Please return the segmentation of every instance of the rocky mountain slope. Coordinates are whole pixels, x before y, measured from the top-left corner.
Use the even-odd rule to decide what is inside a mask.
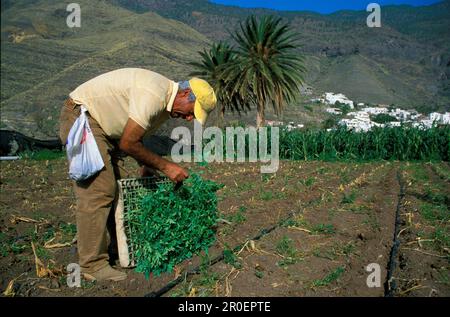
[[[368,28],[366,24],[367,11],[340,11],[329,15],[325,15],[309,12],[283,12],[264,9],[248,9],[219,5],[203,0],[111,0],[122,6],[138,12],[154,11],[166,17],[176,19],[188,24],[212,40],[228,39],[228,30],[233,30],[245,17],[251,14],[261,15],[270,14],[278,15],[290,21],[300,35],[302,43],[299,53],[306,55],[308,68],[308,83],[320,91],[342,92],[352,99],[365,102],[390,104],[394,103],[407,107],[418,107],[422,110],[444,110],[450,106],[450,21],[450,1],[444,1],[430,6],[414,7],[405,5],[381,7],[382,28]]]
[[[363,11],[342,11],[328,15],[305,12],[283,12],[260,9],[245,9],[214,4],[204,0],[126,0],[78,1],[82,9],[82,27],[70,29],[66,24],[66,3],[48,0],[2,0],[1,25],[1,128],[15,129],[33,137],[48,138],[57,135],[59,108],[69,92],[86,80],[103,72],[120,67],[146,67],[157,71],[175,80],[185,78],[191,70],[188,62],[198,57],[197,52],[215,41],[228,38],[228,30],[234,30],[240,21],[250,14],[264,15],[271,14],[279,15],[290,21],[300,35],[302,44],[298,53],[305,55],[308,72],[305,80],[317,95],[327,91],[343,93],[356,102],[392,104],[406,108],[415,108],[421,112],[449,110],[450,103],[450,1],[446,1],[426,7],[394,6],[382,7],[382,28],[368,28],[365,22],[368,13]],[[304,108],[294,105],[284,116],[307,117],[297,112]],[[242,117],[244,121],[253,120],[253,114]],[[228,119],[240,119],[236,115]]]
[[[186,64],[198,51],[210,42],[206,37],[181,22],[164,18],[153,12],[138,14],[104,1],[79,1],[81,8],[81,28],[68,28],[66,24],[66,3],[49,0],[40,1],[18,1],[2,10],[1,69],[1,127],[21,131],[28,135],[44,138],[57,135],[57,129],[59,113],[63,101],[72,90],[85,81],[104,72],[117,68],[128,67],[142,67],[157,71],[174,80],[185,78],[191,70]]]

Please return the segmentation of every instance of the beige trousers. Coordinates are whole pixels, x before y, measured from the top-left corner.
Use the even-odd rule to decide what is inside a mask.
[[[108,241],[111,249],[117,248],[113,207],[117,196],[117,179],[124,177],[129,177],[123,166],[123,159],[117,142],[108,138],[96,120],[90,117],[87,113],[90,126],[104,162],[105,166],[99,173],[87,180],[74,183],[74,190],[77,201],[76,209],[77,243],[80,267],[83,272],[90,273],[95,272],[109,264]],[[63,144],[65,144],[71,127],[80,114],[80,106],[73,103],[72,99],[67,99],[62,108],[60,119],[60,137]],[[112,251],[117,253],[117,249]]]

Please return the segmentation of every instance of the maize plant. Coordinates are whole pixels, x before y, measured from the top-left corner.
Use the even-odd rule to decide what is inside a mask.
[[[355,132],[342,127],[338,129],[329,131],[323,130],[294,130],[290,131],[284,130],[280,131],[280,157],[284,159],[299,160],[403,160],[422,160],[449,161],[450,155],[450,126],[435,126],[427,130],[405,127],[375,128],[367,132]]]
[[[358,161],[385,160],[418,161],[449,161],[450,155],[450,125],[436,126],[426,130],[403,125],[399,127],[376,127],[367,132],[356,132],[343,127],[333,130],[316,130],[310,129],[290,130],[281,127],[279,137],[279,158],[289,160]],[[245,154],[248,158],[250,144],[248,131],[242,130],[244,135],[240,136],[245,147]],[[271,127],[268,127],[266,136],[268,153],[271,153]],[[227,140],[224,131],[223,140],[223,153],[227,153]],[[239,141],[235,134],[234,139],[235,148]],[[203,146],[210,142],[205,140]],[[257,135],[258,143],[261,135]]]

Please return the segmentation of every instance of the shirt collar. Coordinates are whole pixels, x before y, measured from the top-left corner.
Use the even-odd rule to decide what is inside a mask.
[[[175,82],[172,82],[171,89],[172,87],[171,95],[166,108],[168,112],[171,112],[172,110],[175,99],[178,92],[179,86],[179,84]]]

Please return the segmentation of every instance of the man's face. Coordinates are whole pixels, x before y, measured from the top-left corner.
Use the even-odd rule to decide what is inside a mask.
[[[173,106],[172,110],[170,114],[172,118],[181,118],[188,121],[192,121],[195,117],[194,113],[195,97],[192,92],[190,88],[188,88],[178,93]]]

